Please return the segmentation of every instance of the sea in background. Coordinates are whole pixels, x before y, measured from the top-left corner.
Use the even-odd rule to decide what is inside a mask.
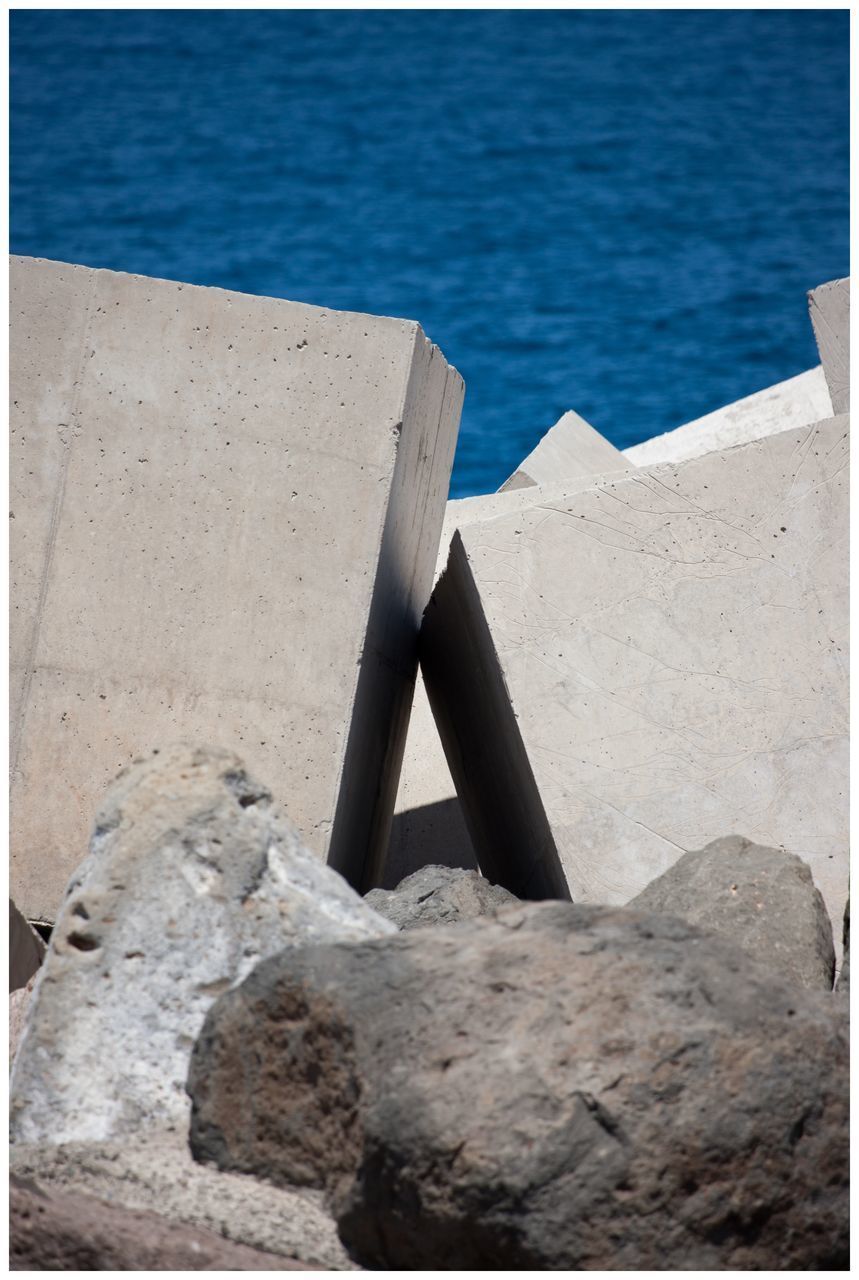
[[[451,493],[460,496],[496,489],[564,411],[573,407],[621,449],[817,363],[804,293],[827,279],[848,274],[848,161],[849,19],[847,11],[518,11],[14,10],[11,16],[11,251],[354,310],[415,318],[466,378],[467,391]]]

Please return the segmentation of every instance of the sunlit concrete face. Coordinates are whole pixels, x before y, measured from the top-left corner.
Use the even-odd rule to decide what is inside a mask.
[[[625,903],[686,851],[733,832],[795,853],[808,862],[834,922],[841,922],[847,890],[847,417],[841,417],[701,458],[639,471],[560,499],[545,499],[513,515],[463,526],[453,540],[450,563],[427,610],[422,641],[423,672],[482,868],[512,888],[536,877],[535,859],[544,855],[547,876],[557,854],[566,888],[575,901]],[[480,688],[458,672],[491,672]]]
[[[787,430],[804,427],[830,416],[833,411],[823,367],[817,367],[747,396],[676,428],[626,449],[623,454],[629,462],[639,466],[647,466],[699,457],[708,452],[732,447]]]
[[[822,365],[825,373],[834,412],[839,414],[850,412],[850,354],[849,325],[850,281],[849,277],[828,282],[809,292],[809,310]]]
[[[572,479],[631,469],[633,464],[603,436],[574,411],[568,411],[542,438],[509,479],[501,487],[501,492],[535,485],[550,484],[562,479]]]
[[[12,730],[12,878],[17,902],[29,917],[53,919],[66,879],[85,852],[89,825],[104,787],[133,756],[178,738],[237,749],[264,778],[311,848],[357,879],[385,845],[416,657],[416,632],[432,581],[462,399],[462,382],[413,322],[361,315],[31,259],[11,260]]]

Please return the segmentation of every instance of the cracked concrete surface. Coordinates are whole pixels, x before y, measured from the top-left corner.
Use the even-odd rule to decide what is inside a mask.
[[[625,903],[682,854],[733,832],[765,845],[784,846],[808,862],[834,922],[842,919],[847,890],[847,416],[680,463],[650,468],[559,499],[542,497],[528,510],[463,527],[452,543],[451,566],[440,580],[426,616],[422,661],[429,692],[446,740],[460,796],[479,827],[493,769],[502,767],[495,744],[520,734],[572,898],[584,902]],[[467,682],[448,697],[455,663],[496,666],[510,699],[494,706],[493,733],[476,733]],[[532,783],[509,776],[490,788],[498,829],[516,832],[520,859],[530,861],[529,833],[504,795],[528,792],[519,812],[533,805]],[[452,614],[467,612],[474,653],[453,652],[447,642]],[[481,618],[492,642],[480,648]],[[481,866],[493,851],[477,848]]]
[[[848,413],[850,408],[850,355],[849,326],[850,277],[827,282],[808,294],[810,315],[821,360],[835,413]]]

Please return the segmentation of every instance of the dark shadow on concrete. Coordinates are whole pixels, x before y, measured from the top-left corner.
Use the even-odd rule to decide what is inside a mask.
[[[387,889],[395,888],[402,879],[429,864],[478,870],[478,865],[459,801],[453,798],[402,812],[394,815],[388,852],[377,886]]]

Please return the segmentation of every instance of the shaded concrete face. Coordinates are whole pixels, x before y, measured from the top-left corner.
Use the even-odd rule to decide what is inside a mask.
[[[825,283],[809,293],[809,310],[822,365],[825,373],[834,414],[848,413],[850,408],[850,358],[849,323],[850,279],[845,278]]]
[[[532,452],[525,458],[516,471],[501,487],[501,492],[554,482],[560,479],[569,479],[631,469],[632,462],[574,411],[568,411],[542,438]]]
[[[180,738],[239,748],[251,768],[267,778],[314,851],[324,858],[335,845],[341,870],[346,857],[334,822],[349,827],[353,879],[384,845],[415,662],[417,625],[431,586],[462,397],[462,382],[413,322],[366,316],[30,259],[12,259],[12,397],[12,876],[16,900],[29,917],[53,919],[65,882],[85,848],[96,797],[132,756]],[[347,756],[363,757],[375,800],[369,809],[340,785]],[[366,708],[357,729],[354,712],[358,701]]]
[[[680,461],[720,449],[729,448],[787,430],[806,426],[830,416],[833,412],[823,368],[817,367],[741,399],[670,431],[645,441],[624,451],[624,458],[638,466],[648,466]]]
[[[516,832],[520,847],[504,854],[526,870],[544,840],[541,822],[529,833],[520,818],[536,787],[573,901],[625,903],[684,853],[729,832],[789,850],[809,864],[833,920],[841,920],[847,888],[847,418],[839,418],[673,466],[650,469],[526,511],[463,528],[426,614],[421,650],[424,675],[480,864],[494,855],[484,824]],[[493,668],[491,707],[459,677],[461,666]],[[470,634],[490,639],[475,653],[457,639],[457,617],[474,615],[478,607],[486,627]],[[507,736],[516,726],[530,765],[522,779],[506,770]]]

